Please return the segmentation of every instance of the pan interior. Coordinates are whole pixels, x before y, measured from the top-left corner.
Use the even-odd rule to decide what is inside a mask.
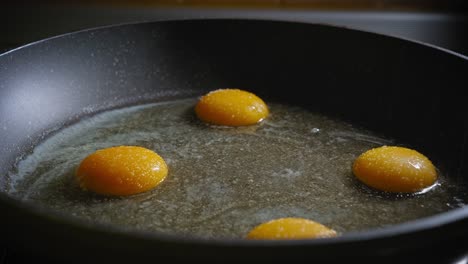
[[[466,193],[442,171],[437,184],[426,193],[415,195],[399,195],[376,192],[356,181],[350,170],[355,158],[368,149],[383,145],[402,145],[402,143],[341,121],[299,107],[276,103],[269,103],[271,114],[265,121],[253,126],[233,128],[207,125],[199,121],[192,112],[197,98],[133,106],[101,113],[63,129],[37,146],[31,154],[23,159],[9,176],[7,191],[10,195],[29,202],[39,204],[82,219],[114,225],[124,228],[210,238],[221,237],[242,238],[258,223],[281,217],[304,217],[320,222],[342,233],[382,227],[441,213],[464,205],[467,200]],[[82,159],[96,150],[117,145],[138,145],[154,150],[165,159],[169,167],[168,177],[162,184],[149,192],[128,197],[104,197],[80,190],[74,176],[74,171]]]

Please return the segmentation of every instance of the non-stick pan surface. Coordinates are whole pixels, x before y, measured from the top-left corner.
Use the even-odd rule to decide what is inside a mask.
[[[220,87],[245,87],[268,100],[290,103],[342,119],[411,144],[431,156],[439,167],[461,185],[466,184],[468,169],[467,141],[468,137],[468,110],[465,93],[468,62],[465,57],[427,45],[385,36],[330,26],[276,21],[236,20],[185,20],[132,24],[89,30],[65,35],[31,44],[9,52],[0,57],[0,188],[6,189],[8,173],[23,156],[31,151],[34,146],[63,127],[95,113],[128,105],[197,96]],[[239,240],[208,240],[121,230],[117,228],[84,222],[62,214],[11,198],[3,192],[0,196],[2,238],[35,253],[78,261],[104,259],[122,262],[150,257],[167,256],[186,259],[201,257],[210,259],[263,260],[294,259],[310,262],[316,260],[342,261],[352,259],[378,258],[390,261],[412,259],[433,258],[444,244],[455,252],[468,249],[458,246],[468,241],[468,210],[462,208],[431,217],[382,229],[348,234],[338,238],[307,241],[264,242]]]

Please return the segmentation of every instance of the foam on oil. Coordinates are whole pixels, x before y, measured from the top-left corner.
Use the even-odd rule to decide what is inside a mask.
[[[16,171],[10,174],[10,185],[8,191],[13,196],[67,213],[82,219],[141,230],[180,234],[189,236],[242,238],[257,224],[279,217],[300,217],[312,219],[342,233],[392,225],[446,211],[465,204],[465,195],[459,191],[456,185],[442,175],[435,187],[421,195],[402,197],[384,195],[365,188],[352,175],[351,166],[356,157],[370,148],[396,143],[347,124],[300,108],[277,104],[270,104],[271,115],[261,123],[253,126],[235,128],[210,126],[198,121],[192,111],[197,99],[190,99],[131,107],[102,113],[64,129],[37,146],[32,153],[19,163]],[[169,167],[169,173],[165,181],[149,192],[129,197],[106,198],[82,191],[79,187],[74,176],[74,171],[82,159],[96,150],[119,145],[138,145],[154,150],[165,159]]]

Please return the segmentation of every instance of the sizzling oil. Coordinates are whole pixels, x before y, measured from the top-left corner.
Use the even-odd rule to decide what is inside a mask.
[[[195,99],[131,107],[102,113],[64,129],[37,146],[32,153],[19,163],[15,172],[10,174],[9,193],[21,199],[46,206],[82,219],[129,228],[210,238],[215,237],[243,238],[252,227],[262,222],[281,217],[300,217],[314,220],[342,233],[392,225],[439,213],[464,205],[463,195],[449,179],[441,175],[436,186],[424,194],[404,197],[383,194],[369,190],[356,181],[350,169],[355,158],[368,149],[386,144],[391,145],[396,143],[353,126],[300,108],[277,104],[270,104],[271,115],[261,123],[253,126],[233,128],[207,125],[197,120],[193,113]],[[106,198],[80,190],[74,176],[74,171],[82,159],[96,150],[117,145],[138,145],[154,150],[165,159],[169,167],[169,174],[165,181],[152,191],[129,197]]]

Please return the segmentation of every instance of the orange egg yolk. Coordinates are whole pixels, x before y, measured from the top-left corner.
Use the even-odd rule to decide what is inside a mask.
[[[335,231],[319,223],[307,219],[299,218],[279,218],[259,225],[252,229],[247,235],[247,239],[279,240],[286,239],[307,239],[318,238],[333,237],[337,235]]]
[[[211,92],[201,97],[195,108],[195,111],[198,118],[205,122],[217,125],[234,126],[243,126],[255,124],[259,122],[268,116],[269,112],[268,108],[264,101],[252,93],[238,89],[220,89]]]
[[[358,157],[353,164],[353,173],[362,182],[371,187],[382,191],[391,192],[397,192],[408,193],[417,192],[434,184],[437,178],[437,173],[435,168],[431,161],[424,155],[414,150],[402,147],[384,146],[369,150]]]
[[[80,185],[83,189],[92,191],[98,194],[114,196],[125,196],[145,192],[155,187],[164,180],[168,172],[168,168],[164,160],[156,153],[146,148],[135,146],[119,146],[99,150],[86,157],[80,164],[76,172],[76,176]]]

